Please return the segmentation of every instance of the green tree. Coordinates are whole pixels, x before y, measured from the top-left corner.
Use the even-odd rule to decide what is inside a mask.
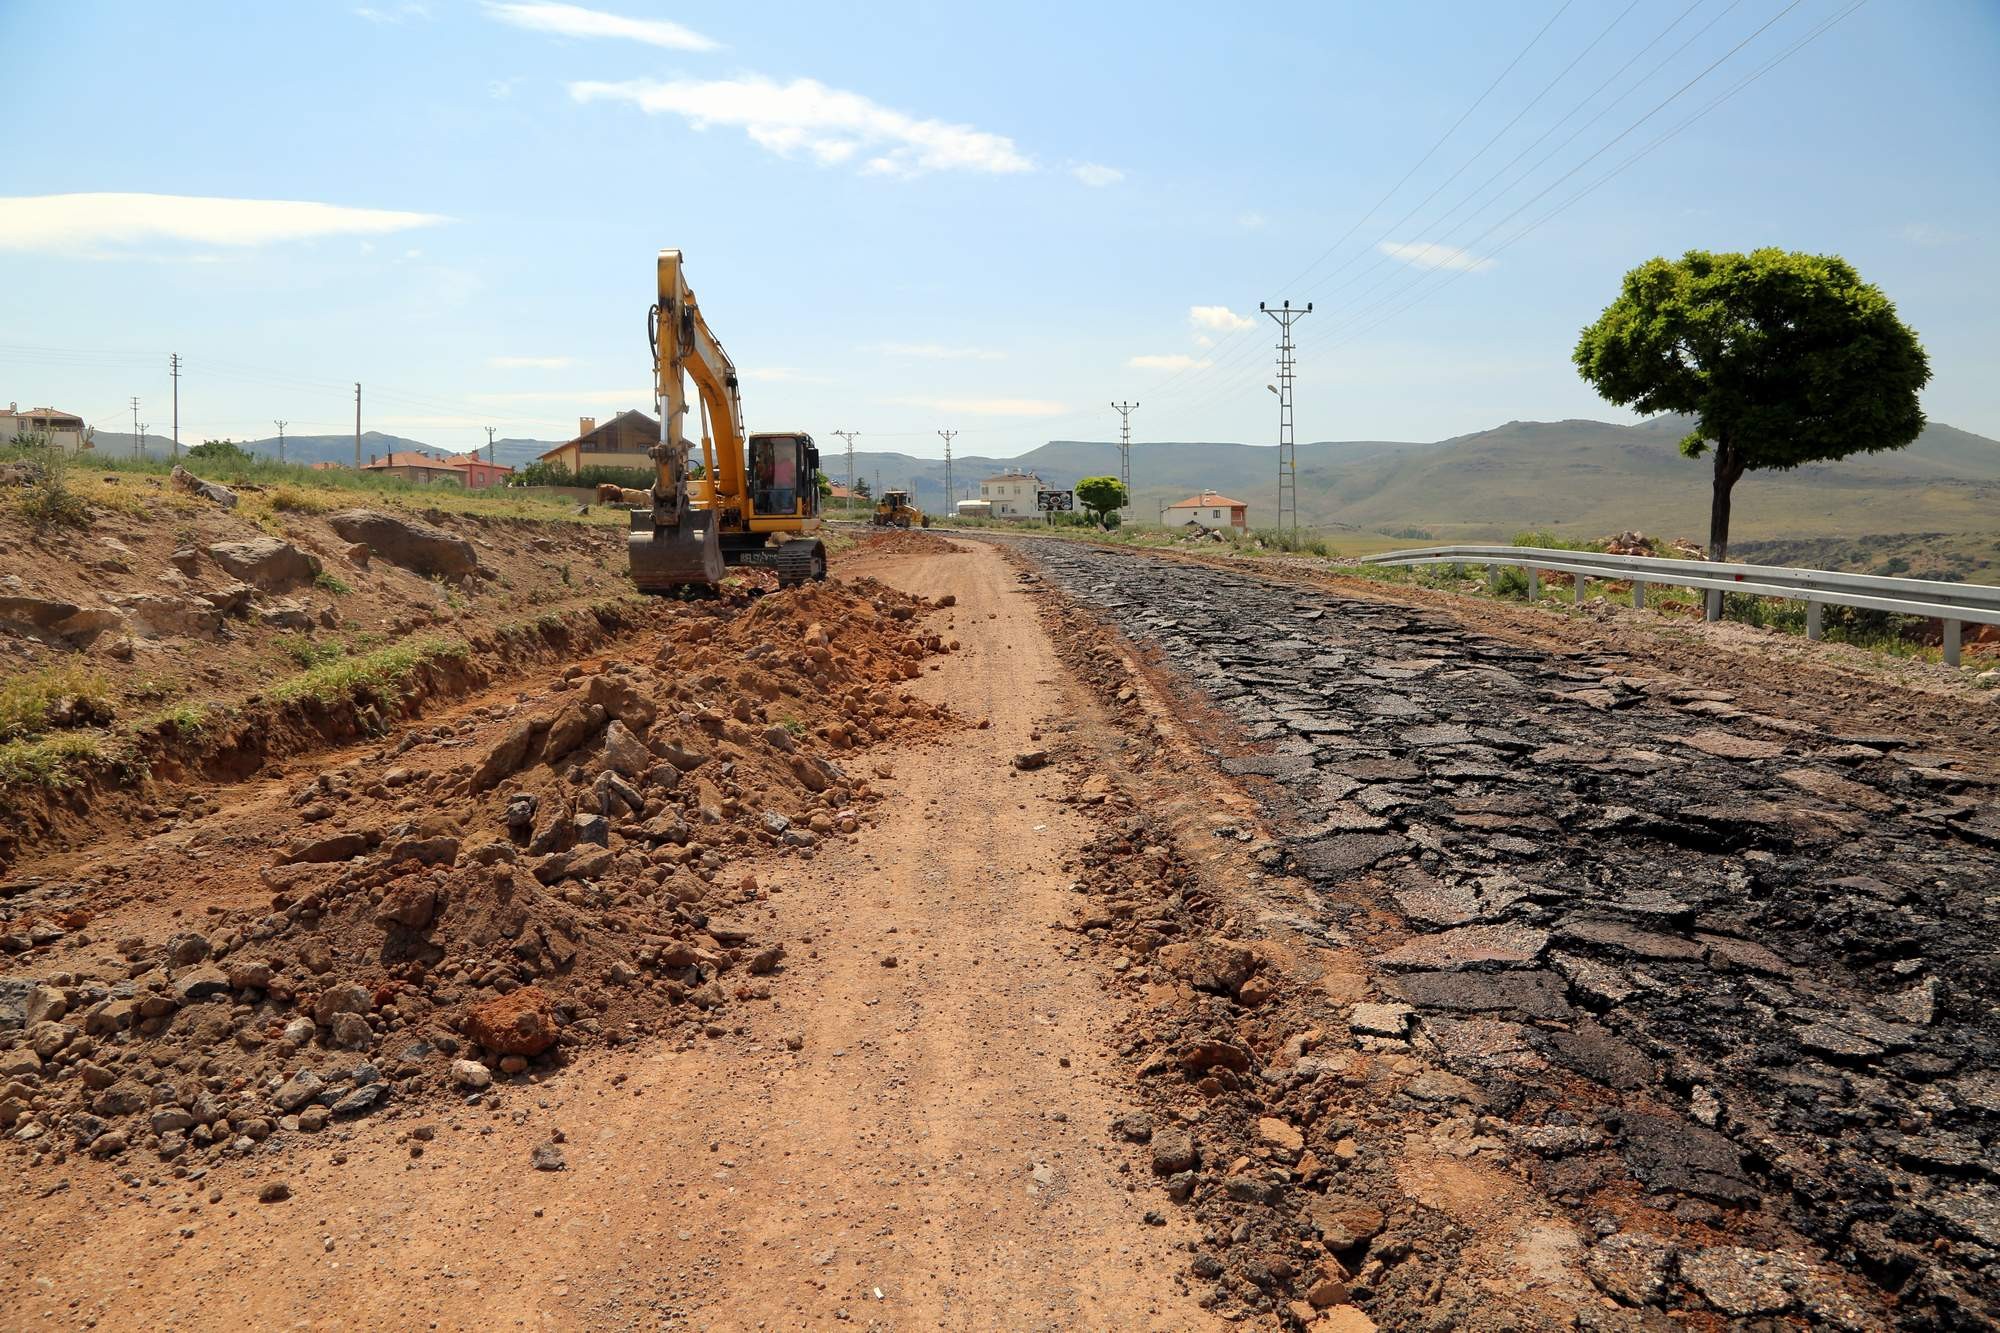
[[[865,478],[857,478],[852,491],[856,497],[865,500],[871,498],[871,487],[869,481]]]
[[[1129,489],[1115,477],[1106,476],[1080,478],[1075,488],[1076,500],[1103,525],[1106,516],[1129,504]]]
[[[1646,414],[1674,412],[1693,416],[1696,426],[1679,444],[1684,457],[1714,454],[1709,559],[1726,559],[1733,487],[1747,470],[1778,469],[1908,446],[1926,425],[1917,394],[1931,377],[1926,353],[1885,296],[1841,258],[1764,248],[1745,254],[1690,251],[1679,260],[1653,259],[1626,274],[1620,295],[1582,335],[1572,356],[1582,376],[1610,401]]]
[[[816,481],[819,495],[822,501],[830,497],[832,492],[833,484],[827,474],[822,470],[816,470]]]
[[[245,464],[253,462],[254,458],[249,452],[230,440],[205,440],[202,444],[190,447],[186,452],[188,458],[222,463]]]

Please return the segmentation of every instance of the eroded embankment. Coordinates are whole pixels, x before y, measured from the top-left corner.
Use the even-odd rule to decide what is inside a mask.
[[[1259,791],[1265,815],[1286,837],[1264,859],[1312,886],[1291,904],[1271,879],[1262,923],[1236,922],[1237,940],[1188,967],[1159,923],[1196,904],[1182,888],[1099,922],[1145,968],[1192,976],[1206,1027],[1165,1045],[1154,1072],[1209,1127],[1239,1119],[1222,1144],[1265,1141],[1222,1172],[1185,1182],[1177,1150],[1158,1165],[1197,1208],[1250,1208],[1252,1224],[1210,1234],[1253,1241],[1273,1215],[1278,1258],[1237,1250],[1196,1263],[1270,1293],[1296,1292],[1318,1255],[1294,1245],[1300,1223],[1336,1254],[1364,1308],[1402,1327],[1472,1316],[1491,1277],[1524,1294],[1589,1278],[1581,1293],[1626,1315],[1944,1328],[1992,1317],[2000,1217],[1991,1162],[1999,1115],[1991,883],[2000,871],[1991,789],[1977,768],[1893,734],[1829,735],[1603,653],[1553,654],[1484,637],[1437,613],[1049,542],[1030,550],[1063,592],[1156,656],[1187,711],[1227,720],[1201,737]],[[1271,1021],[1257,939],[1289,935],[1303,942],[1335,1004]],[[1501,1224],[1510,1214],[1542,1219],[1539,1234]],[[1117,834],[1142,853],[1143,823]],[[1504,1256],[1490,1246],[1501,1231],[1520,1241]]]
[[[858,753],[880,742],[954,726],[946,713],[900,690],[944,644],[914,624],[921,602],[868,580],[777,592],[749,604],[665,604],[644,651],[567,669],[543,688],[471,703],[389,745],[341,751],[306,776],[247,784],[167,835],[105,842],[55,875],[17,886],[0,931],[0,1130],[26,1170],[76,1155],[171,1164],[176,1175],[222,1156],[263,1162],[337,1121],[415,1106],[442,1090],[499,1098],[494,1083],[547,1071],[584,1046],[698,1032],[733,1005],[765,998],[783,950],[764,928],[756,879],[720,882],[721,868],[762,854],[810,858],[823,839],[858,835],[876,797]]]

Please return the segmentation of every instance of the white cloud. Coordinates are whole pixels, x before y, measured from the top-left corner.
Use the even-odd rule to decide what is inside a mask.
[[[873,153],[860,167],[863,174],[908,177],[927,171],[954,170],[1007,174],[1031,171],[1035,165],[1008,137],[934,119],[919,119],[879,104],[858,93],[832,88],[808,78],[782,84],[758,74],[735,79],[571,83],[568,91],[577,102],[610,101],[626,102],[652,114],[677,114],[698,130],[716,125],[739,126],[757,145],[786,158],[804,151],[824,166],[845,163],[864,149]]]
[[[1220,332],[1237,332],[1251,328],[1256,321],[1248,317],[1237,315],[1229,307],[1221,305],[1193,306],[1189,308],[1189,319],[1196,328]]]
[[[1383,254],[1416,267],[1430,270],[1483,271],[1493,266],[1494,260],[1475,256],[1462,249],[1431,243],[1410,243],[1382,242],[1378,248]]]
[[[890,405],[919,407],[935,411],[985,416],[1055,416],[1064,414],[1068,410],[1064,404],[1046,400],[1011,398],[900,397],[881,400]]]
[[[566,368],[573,364],[573,358],[568,356],[501,355],[489,358],[489,366],[505,369],[559,369]]]
[[[863,350],[899,357],[935,360],[976,360],[995,361],[1005,359],[1006,354],[1002,351],[973,347],[958,347],[924,343],[887,343],[874,345]]]
[[[835,382],[832,377],[789,367],[759,367],[741,371],[742,378],[749,381],[771,383],[830,384]]]
[[[1252,210],[1239,214],[1236,220],[1239,226],[1248,230],[1262,229],[1267,224],[1267,219],[1262,213]]]
[[[585,390],[563,389],[514,391],[499,393],[474,393],[467,396],[479,402],[496,404],[558,402],[574,402],[583,405],[617,403],[630,407],[653,404],[655,390],[648,386],[607,390]]]
[[[1908,242],[1926,248],[1935,248],[1953,245],[1966,239],[1963,233],[1949,230],[1925,223],[1910,223],[1901,228],[1901,235]]]
[[[411,18],[428,19],[430,15],[428,5],[411,1],[392,8],[358,7],[353,11],[356,16],[380,24],[400,24]]]
[[[1125,177],[1125,173],[1119,169],[1101,164],[1083,163],[1070,167],[1070,174],[1084,185],[1092,187],[1104,187],[1121,182]]]
[[[1127,365],[1132,368],[1158,370],[1180,371],[1208,366],[1213,363],[1207,359],[1198,359],[1183,353],[1136,355],[1128,359]]]
[[[1204,349],[1214,348],[1215,344],[1215,339],[1205,334],[1195,334],[1192,340],[1197,348]]]
[[[377,235],[449,222],[445,216],[425,213],[358,208],[314,202],[124,193],[87,193],[0,198],[0,250],[75,252],[98,245],[167,240],[227,246],[253,246],[336,235]]]
[[[624,39],[669,49],[701,52],[718,49],[720,43],[669,20],[632,18],[565,3],[505,3],[487,0],[484,11],[493,19],[519,28],[571,37]]]

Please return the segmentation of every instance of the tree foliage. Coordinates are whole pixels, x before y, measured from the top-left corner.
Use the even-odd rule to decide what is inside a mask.
[[[199,445],[190,447],[186,452],[188,458],[219,463],[246,464],[254,461],[254,456],[247,450],[230,440],[205,440]]]
[[[1714,454],[1709,558],[1726,558],[1732,486],[1748,470],[1779,469],[1908,446],[1926,425],[1917,394],[1931,377],[1925,351],[1879,288],[1864,282],[1845,259],[1765,248],[1747,254],[1689,251],[1680,260],[1652,259],[1626,274],[1619,297],[1582,333],[1572,357],[1582,376],[1610,401],[1646,414],[1673,412],[1693,416],[1696,425],[1679,446],[1689,459]]]
[[[1075,493],[1078,503],[1102,524],[1106,516],[1126,506],[1129,502],[1128,488],[1115,477],[1108,476],[1082,477],[1075,486]]]

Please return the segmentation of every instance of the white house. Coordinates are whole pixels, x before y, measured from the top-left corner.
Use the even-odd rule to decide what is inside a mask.
[[[91,432],[80,417],[51,408],[20,409],[17,403],[10,403],[8,409],[0,414],[0,444],[9,443],[20,435],[43,435],[49,444],[74,452],[91,447]]]
[[[1035,473],[1009,472],[985,479],[980,484],[980,499],[990,503],[992,517],[1011,519],[1037,518],[1041,517],[1036,495],[1045,487]]]
[[[1231,527],[1241,530],[1247,529],[1247,504],[1208,490],[1200,494],[1166,507],[1163,511],[1163,524],[1170,526],[1192,523],[1208,529]]]

